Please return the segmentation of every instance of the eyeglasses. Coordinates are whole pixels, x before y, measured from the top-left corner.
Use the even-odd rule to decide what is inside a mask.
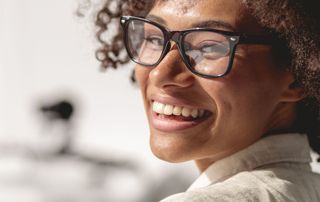
[[[192,73],[205,78],[217,78],[227,75],[231,70],[234,58],[236,46],[239,44],[264,44],[269,45],[273,43],[273,39],[271,37],[242,35],[231,32],[207,28],[193,28],[181,31],[171,31],[159,24],[144,18],[131,16],[121,16],[120,23],[123,29],[125,46],[129,56],[133,61],[141,65],[149,67],[157,66],[171,49],[171,40],[176,43],[182,59],[186,66]]]

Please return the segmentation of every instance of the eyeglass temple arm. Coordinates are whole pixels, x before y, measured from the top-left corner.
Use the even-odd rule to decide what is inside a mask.
[[[271,44],[269,45],[276,43],[279,39],[273,36],[262,36],[246,35],[241,35],[239,41],[239,43],[244,44]]]

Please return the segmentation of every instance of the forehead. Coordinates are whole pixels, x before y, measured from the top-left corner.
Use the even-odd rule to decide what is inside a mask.
[[[193,24],[197,21],[214,20],[221,20],[226,21],[230,24],[236,24],[236,22],[239,18],[240,12],[242,7],[239,0],[199,0],[195,1],[189,0],[157,0],[154,6],[150,12],[150,14],[158,16],[163,18],[167,21],[177,25],[186,26],[189,22],[189,24]]]
[[[156,4],[160,5],[164,5],[164,4],[169,7],[175,8],[178,13],[182,14],[186,14],[188,11],[189,10],[197,5],[201,0],[174,0],[176,1],[170,0],[157,0],[156,3]]]
[[[149,14],[162,18],[166,23],[165,25],[172,29],[178,30],[186,28],[198,23],[202,21],[208,21],[213,20],[225,23],[230,25],[233,27],[233,31],[250,34],[257,34],[263,31],[256,20],[252,17],[243,4],[241,0],[156,0],[154,5]]]

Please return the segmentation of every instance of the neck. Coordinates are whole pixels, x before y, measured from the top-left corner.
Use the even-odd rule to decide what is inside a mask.
[[[291,133],[297,132],[297,130],[295,126],[296,118],[297,118],[296,111],[296,103],[279,103],[277,107],[275,109],[272,116],[270,118],[269,124],[268,124],[266,132],[264,136],[272,135],[276,134]]]

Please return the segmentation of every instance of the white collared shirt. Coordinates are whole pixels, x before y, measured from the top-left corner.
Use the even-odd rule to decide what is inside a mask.
[[[306,135],[300,134],[282,134],[264,137],[255,143],[244,149],[230,156],[215,162],[207,168],[193,184],[189,188],[186,192],[173,195],[163,200],[162,202],[182,202],[196,201],[200,202],[215,201],[237,202],[248,201],[282,202],[286,201],[309,202],[320,202],[320,175],[312,172],[310,165],[311,160],[309,143]]]

